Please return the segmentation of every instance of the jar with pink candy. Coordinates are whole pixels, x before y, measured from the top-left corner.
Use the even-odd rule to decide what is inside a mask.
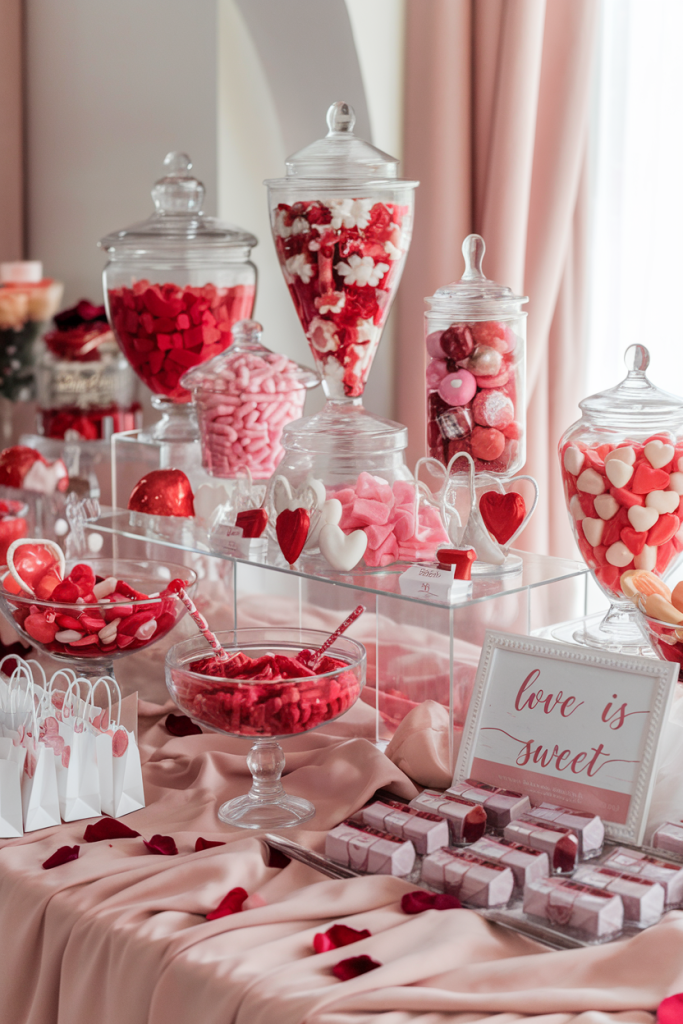
[[[480,235],[472,234],[465,239],[462,250],[465,261],[465,273],[460,281],[439,289],[426,302],[425,324],[428,359],[427,372],[427,441],[429,454],[447,466],[457,452],[466,452],[472,456],[476,471],[507,478],[515,474],[525,463],[525,364],[526,314],[520,307],[529,300],[486,278],[481,269],[486,246]]]
[[[645,376],[651,357],[643,345],[631,345],[624,355],[628,373],[620,385],[580,401],[582,418],[569,427],[559,442],[559,454],[566,502],[576,543],[597,584],[611,603],[602,621],[580,623],[573,639],[591,646],[637,654],[649,651],[649,644],[643,640],[631,600],[622,592],[622,574],[647,570],[665,578],[680,560],[683,547],[683,399],[660,390]]]
[[[316,373],[269,349],[261,343],[262,325],[252,320],[242,320],[233,326],[233,344],[228,350],[186,374],[180,384],[193,393],[200,431],[203,467],[214,477],[235,478],[249,472],[254,480],[269,479],[282,456],[281,434],[287,424],[301,417],[307,389],[317,386],[320,382]]]

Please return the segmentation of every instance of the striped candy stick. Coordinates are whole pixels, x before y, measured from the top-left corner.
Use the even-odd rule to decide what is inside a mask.
[[[215,635],[210,629],[207,621],[185,590],[184,581],[177,579],[170,582],[167,587],[167,591],[176,594],[185,606],[196,625],[215,653],[218,660],[224,662],[230,660],[230,655],[223,649]]]

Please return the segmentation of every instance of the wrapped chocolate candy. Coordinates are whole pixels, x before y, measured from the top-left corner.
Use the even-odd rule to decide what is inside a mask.
[[[601,866],[592,866],[584,865],[578,867],[573,880],[620,896],[624,906],[624,921],[639,927],[647,927],[658,922],[663,913],[665,894],[661,884],[647,879],[624,875],[614,869]]]
[[[409,874],[415,863],[415,848],[412,842],[353,821],[347,820],[327,833],[325,845],[325,854],[332,860],[345,866],[373,874],[385,874],[403,876]]]
[[[618,847],[610,852],[603,862],[603,866],[618,871],[625,876],[641,878],[660,883],[665,891],[665,902],[667,907],[680,906],[683,902],[683,865],[665,861],[648,855],[641,851]]]
[[[555,925],[581,932],[588,938],[594,940],[614,938],[622,931],[624,919],[624,906],[620,896],[606,891],[575,883],[566,879],[548,878],[528,883],[525,890],[523,906],[525,913],[542,918]]]
[[[455,895],[463,902],[482,907],[502,906],[511,899],[514,887],[514,876],[509,867],[486,860],[467,851],[458,851],[442,849],[423,859],[421,877],[423,882]]]
[[[531,810],[531,804],[528,796],[478,782],[472,779],[468,779],[463,782],[455,783],[445,792],[481,804],[486,810],[488,824],[492,827],[502,829],[512,820],[519,817]]]
[[[517,887],[523,889],[528,882],[549,876],[550,870],[548,856],[545,852],[520,845],[505,839],[484,836],[473,844],[470,848],[471,852],[482,858],[508,867],[512,870]]]
[[[355,817],[364,824],[390,833],[404,839],[412,841],[418,854],[427,855],[449,844],[449,829],[447,821],[441,817],[395,801],[377,801],[361,809]]]
[[[538,820],[527,820],[520,818],[507,825],[504,830],[504,838],[520,844],[544,851],[548,854],[553,871],[565,874],[572,872],[576,866],[579,850],[578,838],[570,829]]]
[[[652,838],[652,847],[667,851],[680,856],[683,855],[683,822],[674,823],[672,822],[666,822],[657,829]]]
[[[570,829],[577,837],[579,844],[579,856],[583,859],[589,859],[599,854],[602,850],[604,839],[604,826],[600,817],[576,811],[549,803],[543,803],[532,808],[530,812],[524,815],[524,820],[542,821],[547,823],[551,823]]]
[[[472,843],[481,837],[484,833],[487,821],[486,812],[482,806],[453,795],[432,790],[425,790],[410,802],[411,807],[437,815],[447,820],[450,828],[452,841],[456,844]]]

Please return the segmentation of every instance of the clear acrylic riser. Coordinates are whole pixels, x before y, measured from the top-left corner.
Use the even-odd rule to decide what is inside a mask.
[[[214,630],[265,625],[290,625],[331,630],[360,603],[367,609],[350,634],[366,645],[368,661],[367,682],[362,697],[376,743],[384,747],[408,713],[423,702],[434,701],[449,709],[450,769],[454,769],[454,734],[464,722],[485,632],[489,628],[527,635],[561,621],[586,614],[587,568],[577,561],[548,557],[520,551],[521,571],[513,577],[474,580],[470,598],[458,604],[401,595],[398,578],[408,565],[397,565],[378,570],[323,574],[303,556],[295,569],[290,569],[273,543],[264,562],[254,562],[210,552],[206,543],[189,534],[180,541],[146,533],[127,510],[105,510],[98,521],[88,525],[106,538],[103,553],[127,557],[167,559],[191,565],[200,575],[197,602]],[[187,617],[175,631],[177,640],[197,629]],[[154,648],[157,660],[163,656],[162,644]]]

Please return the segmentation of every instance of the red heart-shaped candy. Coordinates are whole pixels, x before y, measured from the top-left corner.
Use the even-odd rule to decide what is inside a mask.
[[[669,513],[660,515],[656,523],[649,531],[647,537],[647,544],[653,546],[660,546],[667,543],[677,532],[680,526],[680,521],[678,516]]]
[[[669,473],[661,469],[656,469],[650,465],[648,461],[644,459],[636,467],[631,484],[631,489],[634,494],[647,494],[655,490],[666,490],[669,485]]]
[[[264,508],[258,508],[241,511],[237,514],[235,525],[242,530],[243,538],[257,538],[261,537],[267,525],[268,519],[268,514]]]
[[[513,491],[504,494],[494,491],[489,491],[481,495],[479,506],[483,521],[491,535],[501,544],[505,544],[518,530],[526,515],[526,507],[522,495]]]
[[[285,509],[279,514],[276,521],[276,533],[279,545],[285,558],[289,565],[293,565],[301,554],[308,535],[310,524],[310,515],[304,508],[297,508],[293,510]]]
[[[130,496],[128,509],[152,515],[189,517],[194,516],[193,494],[190,482],[185,473],[177,469],[160,469],[149,472],[137,483]]]
[[[647,531],[641,532],[637,532],[630,526],[623,528],[620,532],[620,538],[629,550],[634,556],[639,555],[642,551],[648,537]]]
[[[0,485],[5,486],[20,488],[26,474],[34,463],[38,461],[47,466],[48,464],[44,457],[36,450],[26,446],[16,445],[0,451]]]

